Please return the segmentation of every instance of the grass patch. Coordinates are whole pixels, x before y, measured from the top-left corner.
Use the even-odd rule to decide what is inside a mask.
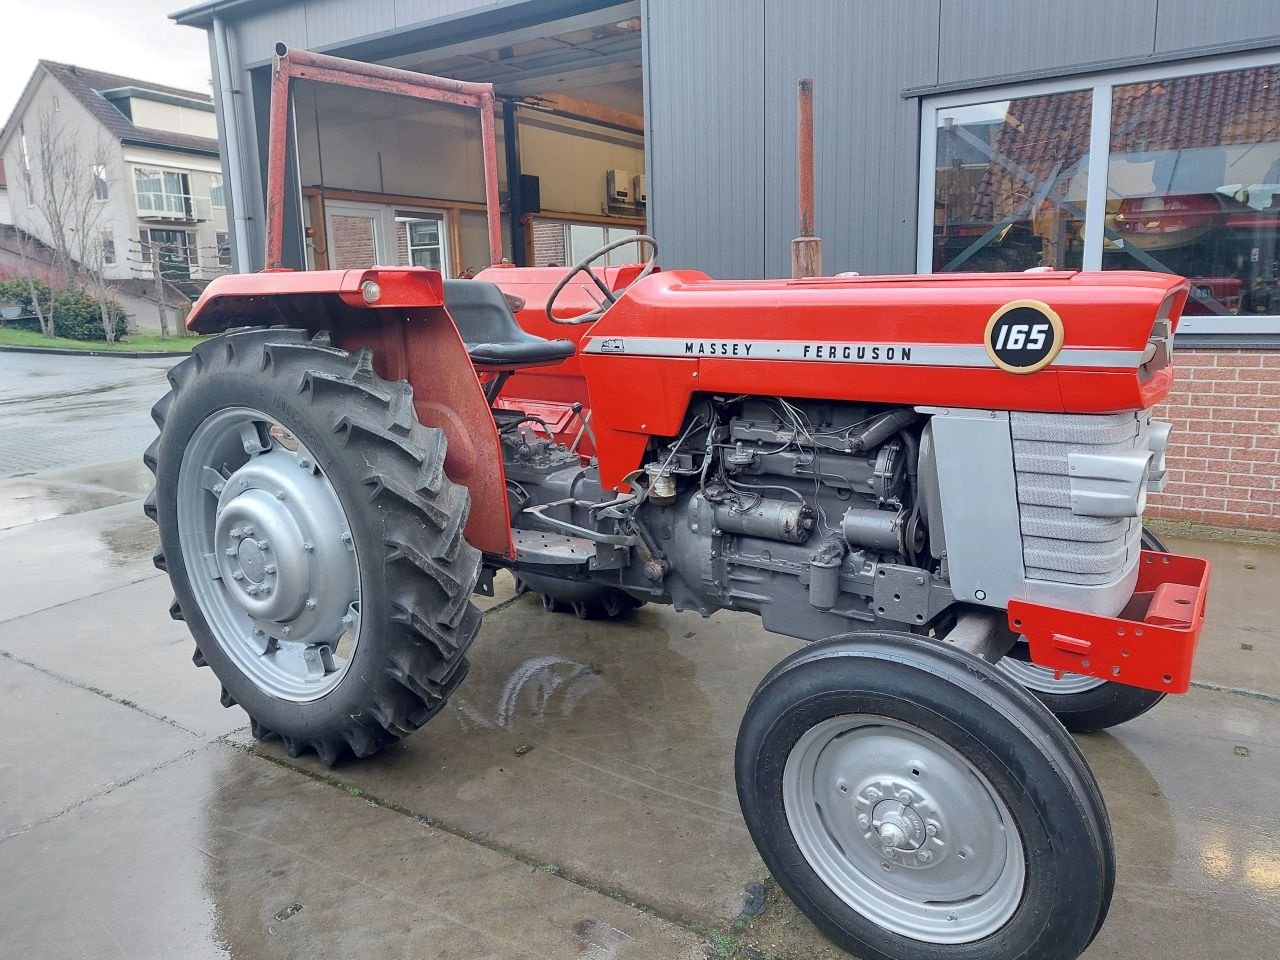
[[[206,337],[178,335],[165,339],[153,334],[132,335],[125,340],[108,343],[104,341],[83,341],[57,337],[45,337],[37,331],[21,330],[0,326],[0,345],[106,352],[188,352]]]

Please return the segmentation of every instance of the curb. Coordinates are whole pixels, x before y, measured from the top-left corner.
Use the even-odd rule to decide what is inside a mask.
[[[0,352],[40,354],[63,356],[102,357],[112,357],[137,359],[148,358],[173,358],[190,356],[190,351],[163,352],[159,351],[104,351],[49,347],[38,347],[0,344]]]

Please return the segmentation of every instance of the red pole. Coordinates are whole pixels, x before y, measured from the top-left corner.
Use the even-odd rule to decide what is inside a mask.
[[[502,249],[501,216],[499,201],[496,141],[494,118],[494,97],[491,89],[481,96],[480,115],[485,184],[485,194],[491,264],[500,264],[503,258]],[[513,193],[518,184],[509,184],[509,188]]]
[[[268,159],[266,194],[266,269],[276,269],[283,267],[284,202],[287,161],[290,74],[284,57],[278,55],[273,63],[272,85],[269,118]]]
[[[792,278],[821,275],[821,240],[815,234],[813,100],[813,79],[799,80],[797,106],[797,194],[800,226],[799,234],[792,242]]]

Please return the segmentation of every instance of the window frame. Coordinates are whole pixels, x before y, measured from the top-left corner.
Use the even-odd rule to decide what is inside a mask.
[[[933,274],[934,238],[934,205],[936,185],[937,120],[939,111],[1003,100],[1087,90],[1092,92],[1088,158],[1088,171],[1109,171],[1112,103],[1116,86],[1280,65],[1280,52],[1272,50],[1069,76],[1058,79],[989,86],[921,98],[919,163],[920,167],[917,224],[916,273]],[[1263,336],[1280,335],[1280,315],[1184,316],[1179,325],[1179,334],[1240,336],[1255,334]],[[1082,270],[1102,270],[1105,216],[1096,213],[1105,210],[1108,176],[1090,176],[1088,182]]]
[[[226,209],[225,194],[225,177],[221,174],[209,174],[209,194],[211,207],[219,209]],[[215,201],[215,191],[220,201]]]
[[[91,164],[91,176],[93,181],[94,197],[94,202],[105,203],[110,200],[110,184],[107,176],[108,172],[106,164]]]

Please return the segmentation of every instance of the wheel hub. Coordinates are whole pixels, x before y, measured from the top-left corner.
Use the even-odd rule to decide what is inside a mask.
[[[950,747],[914,727],[881,717],[853,716],[827,719],[803,734],[788,758],[784,782],[784,804],[792,831],[811,866],[835,893],[866,916],[896,932],[930,942],[957,943],[981,938],[999,927],[1016,908],[1022,889],[1024,862],[1019,838],[1009,835],[1009,813],[978,772]]]
[[[188,445],[180,479],[179,530],[192,573],[203,567],[207,576],[192,579],[201,607],[225,650],[262,690],[284,699],[305,700],[321,696],[337,682],[349,661],[335,656],[341,642],[353,650],[359,634],[359,571],[348,520],[331,482],[315,465],[315,458],[300,442],[257,411],[237,407],[216,413],[197,429]],[[227,474],[227,464],[241,463]]]

